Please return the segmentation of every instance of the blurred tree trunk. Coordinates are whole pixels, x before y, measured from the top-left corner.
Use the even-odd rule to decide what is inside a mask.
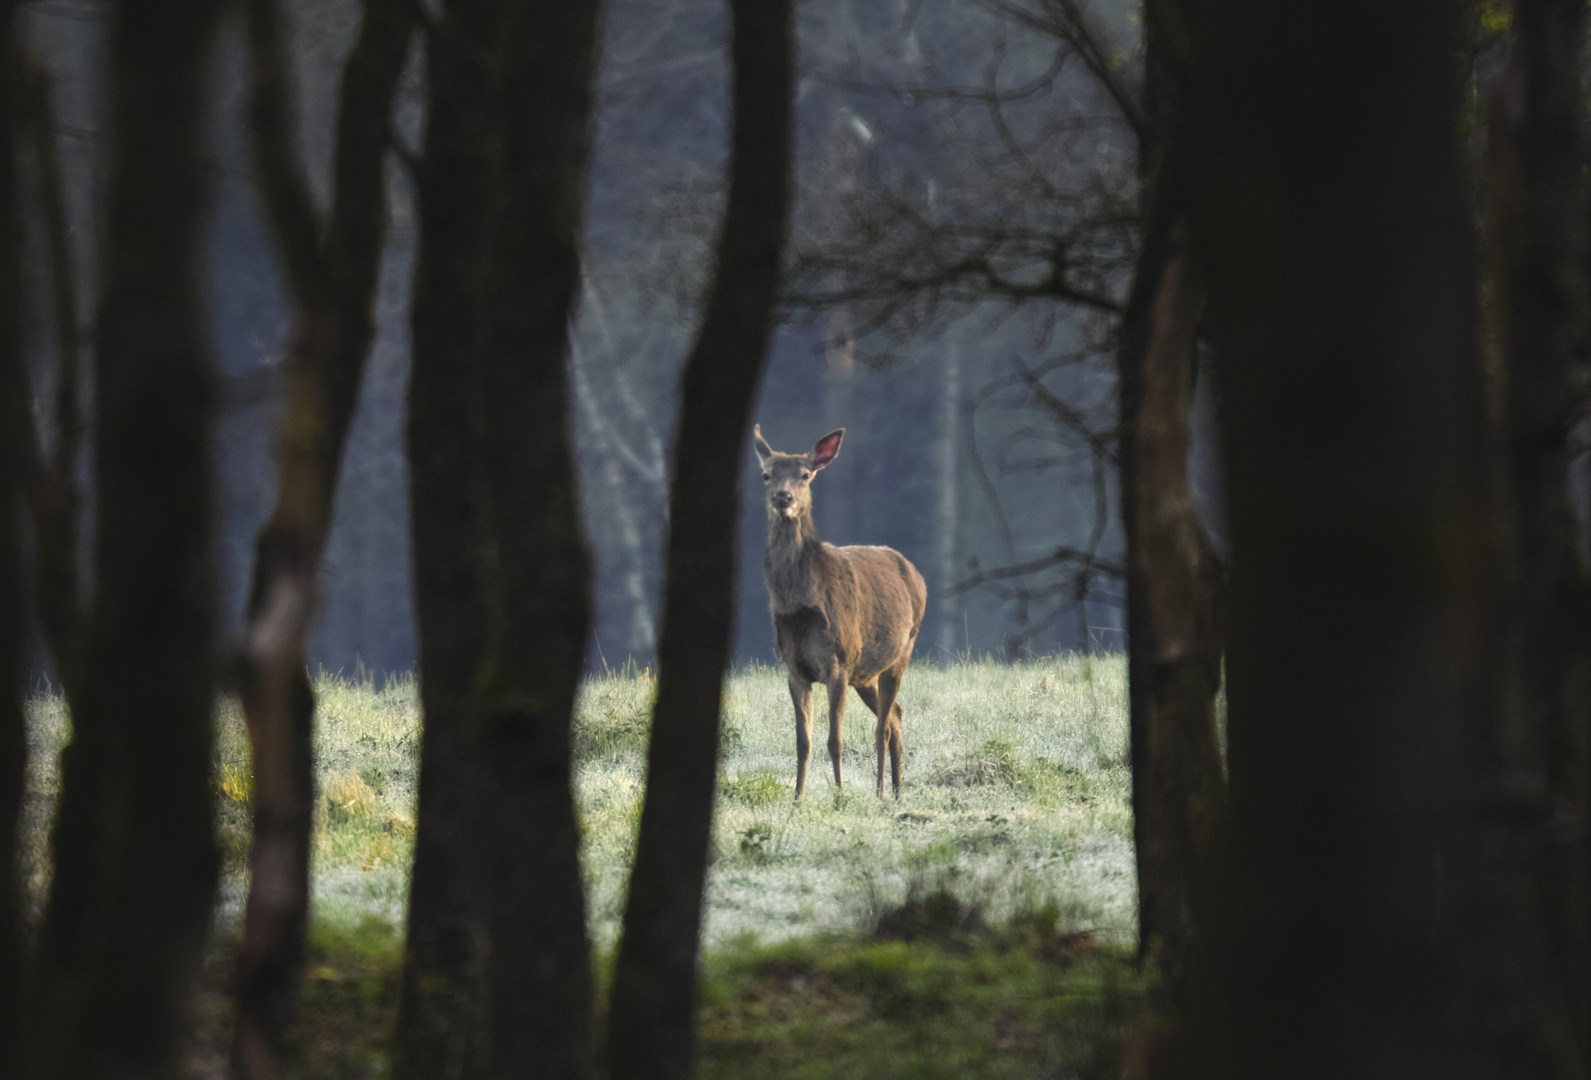
[[[46,1075],[53,1077],[157,1076],[174,1072],[179,1030],[209,926],[217,870],[210,785],[214,644],[209,435],[211,379],[202,329],[200,235],[206,200],[199,151],[208,47],[217,7],[203,0],[124,0],[115,10],[109,49],[110,136],[101,299],[95,351],[96,570],[83,685],[55,834],[55,851],[79,854],[76,880],[57,879],[44,943],[52,970]]]
[[[1443,838],[1452,821],[1461,746],[1492,709],[1497,674],[1495,509],[1490,498],[1483,383],[1476,339],[1475,266],[1456,143],[1457,74],[1453,54],[1461,5],[1435,0],[1388,6],[1367,0],[1208,4],[1162,0],[1189,64],[1190,224],[1208,279],[1223,408],[1234,555],[1226,623],[1232,868],[1224,874],[1213,950],[1220,974],[1198,996],[1196,1072],[1220,1077],[1448,1077],[1462,1073],[1448,942],[1437,924],[1444,900]]]
[[[1178,144],[1184,137],[1172,74],[1153,9],[1148,11],[1144,113],[1149,123],[1140,140],[1140,172],[1146,187],[1147,225],[1131,291],[1118,333],[1119,469],[1127,570],[1127,625],[1135,851],[1138,871],[1140,957],[1156,959],[1175,999],[1184,995],[1206,932],[1198,917],[1197,880],[1208,868],[1225,797],[1225,781],[1215,722],[1215,702],[1221,680],[1221,645],[1215,614],[1217,570],[1188,485],[1188,457],[1197,331],[1206,289],[1187,236],[1187,205]]]
[[[22,60],[21,103],[35,162],[41,215],[50,254],[57,364],[55,386],[53,443],[48,460],[38,459],[28,489],[34,528],[35,593],[40,620],[69,711],[80,696],[83,621],[78,577],[80,504],[76,474],[79,459],[81,426],[78,384],[80,343],[76,272],[56,141],[58,136],[51,76],[40,57],[30,53]],[[32,430],[31,418],[22,430]]]
[[[25,1040],[29,1031],[24,961],[22,882],[18,874],[18,829],[28,749],[23,692],[24,600],[20,508],[28,462],[34,451],[21,328],[21,239],[14,160],[11,153],[10,73],[15,52],[15,2],[0,3],[0,1076],[23,1077],[26,1064]]]
[[[414,861],[394,1063],[394,1080],[456,1080],[484,1075],[485,1043],[482,1035],[484,932],[474,877],[474,839],[470,827],[472,686],[486,647],[486,560],[480,466],[482,452],[470,279],[484,242],[493,138],[489,57],[499,0],[448,0],[426,44],[428,100],[425,147],[415,171],[419,235],[411,312],[411,370],[406,404],[412,550],[423,727]]]
[[[789,209],[794,67],[794,30],[789,0],[730,0],[733,107],[729,197],[718,242],[715,271],[702,325],[682,377],[680,417],[674,457],[663,620],[658,653],[658,687],[648,759],[648,781],[612,994],[608,1051],[615,1080],[688,1077],[693,1069],[697,1004],[696,971],[717,762],[722,681],[731,654],[738,542],[739,492],[750,414],[765,367]]]
[[[417,844],[396,1068],[399,1077],[588,1075],[591,1067],[592,982],[571,775],[570,729],[590,625],[590,568],[580,520],[568,411],[567,328],[579,280],[578,239],[596,43],[597,5],[466,1],[449,4],[429,52],[431,98],[426,151],[417,173],[422,224],[415,290],[409,432],[411,491],[425,725]]]
[[[1487,181],[1493,308],[1500,334],[1507,410],[1508,475],[1514,510],[1508,648],[1515,685],[1496,728],[1482,737],[1476,778],[1487,841],[1477,843],[1478,908],[1491,928],[1488,977],[1473,1008],[1474,1025],[1482,1035],[1488,1076],[1583,1075],[1591,1057],[1591,921],[1587,900],[1587,738],[1591,724],[1586,616],[1588,588],[1570,496],[1569,437],[1576,407],[1573,376],[1585,330],[1582,50],[1587,11],[1580,0],[1521,0],[1515,6],[1511,58],[1491,101]]]
[[[599,4],[594,0],[517,0],[503,4],[498,39],[502,68],[491,104],[502,128],[490,193],[491,222],[478,296],[479,392],[489,555],[485,606],[490,636],[476,683],[477,769],[473,812],[488,944],[485,988],[489,1003],[489,1076],[589,1077],[592,1065],[592,976],[573,792],[570,731],[591,623],[591,566],[582,526],[573,449],[567,364],[570,317],[580,283],[579,252],[583,179],[589,143]]]
[[[238,1017],[232,1050],[234,1073],[245,1080],[265,1080],[280,1073],[281,1038],[294,1009],[302,976],[309,893],[309,848],[314,796],[312,732],[314,697],[306,669],[305,644],[316,605],[316,575],[330,526],[338,472],[375,326],[372,305],[386,225],[385,160],[393,98],[409,46],[411,15],[399,0],[367,0],[358,38],[344,68],[338,116],[333,201],[329,220],[319,222],[299,158],[291,106],[291,78],[277,0],[250,0],[247,6],[252,88],[249,115],[256,176],[274,232],[293,306],[293,323],[286,360],[287,401],[279,445],[280,473],[276,506],[258,537],[238,675],[242,704],[250,735],[254,780],[251,876],[236,982]]]

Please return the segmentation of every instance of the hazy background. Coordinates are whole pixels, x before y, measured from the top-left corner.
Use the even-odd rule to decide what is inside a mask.
[[[849,429],[841,455],[813,487],[820,530],[829,542],[890,544],[914,560],[930,585],[930,608],[919,649],[927,656],[1124,647],[1116,583],[1097,578],[1081,610],[1066,589],[1023,603],[979,588],[952,598],[945,591],[972,573],[1091,543],[1107,562],[1121,553],[1108,446],[1115,392],[1105,317],[1042,297],[1013,304],[963,291],[932,299],[913,294],[908,313],[875,330],[867,303],[792,311],[776,335],[757,417],[775,448],[801,452],[834,426]],[[651,662],[678,366],[687,350],[721,198],[726,112],[723,4],[716,0],[614,0],[608,6],[586,229],[586,283],[575,333],[575,405],[589,536],[599,563],[592,666]],[[1045,80],[1055,45],[970,0],[811,0],[800,7],[799,187],[792,244],[798,253],[846,247],[883,200],[900,199],[931,221],[1044,236],[1058,191],[1088,192],[1090,213],[1108,215],[1136,200],[1131,140],[1085,74],[1064,69]],[[252,190],[239,110],[243,88],[239,27],[229,21],[214,73],[209,312],[225,404],[216,433],[219,561],[227,626],[236,626],[243,607],[254,537],[276,493],[272,441],[279,414],[277,372],[288,321],[274,256]],[[379,290],[379,331],[350,438],[324,568],[324,613],[311,643],[310,662],[335,670],[401,671],[415,664],[402,431],[408,358],[406,306],[415,240],[407,172],[393,168],[393,222]],[[56,0],[26,5],[30,37],[48,51],[59,80],[59,109],[85,296],[93,296],[92,243],[101,108],[96,95],[105,12],[96,4]],[[292,2],[303,148],[318,193],[325,194],[338,75],[359,11],[344,0]],[[760,483],[747,468],[742,529],[737,660],[774,659],[760,567],[764,530]],[[1044,380],[1105,435],[1106,456],[1047,415],[1011,373],[1060,358]],[[422,145],[419,54],[412,55],[396,126],[410,148]],[[1137,28],[1126,4],[1095,5],[1124,55],[1137,50]],[[1195,484],[1206,499],[1219,500],[1207,444],[1194,451]],[[1094,280],[1120,299],[1128,274],[1105,258]],[[31,236],[30,272],[46,296],[43,239]],[[999,125],[978,93],[1003,94]],[[40,360],[36,386],[48,395],[48,368]],[[1212,405],[1203,402],[1199,427],[1208,431]]]

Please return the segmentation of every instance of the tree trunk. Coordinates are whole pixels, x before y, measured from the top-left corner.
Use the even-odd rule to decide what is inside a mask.
[[[961,437],[959,423],[963,409],[960,384],[961,366],[960,344],[953,341],[948,344],[943,364],[940,418],[940,435],[936,449],[938,496],[936,511],[936,561],[938,574],[939,630],[935,643],[940,650],[942,659],[953,658],[957,652],[955,647],[960,629],[953,624],[961,602],[949,592],[957,583],[957,537],[959,521],[958,472]]]
[[[34,548],[37,608],[69,712],[80,694],[83,622],[78,578],[79,546],[79,505],[76,472],[79,459],[81,422],[78,385],[80,352],[76,274],[58,154],[52,80],[42,60],[30,53],[23,61],[22,95],[26,122],[36,165],[40,210],[50,254],[57,362],[53,448],[47,465],[41,464],[31,501],[36,537]]]
[[[1215,724],[1215,702],[1221,679],[1221,644],[1215,616],[1215,570],[1190,491],[1188,464],[1198,322],[1205,301],[1205,287],[1187,235],[1186,179],[1176,143],[1185,138],[1174,73],[1164,51],[1164,32],[1153,10],[1147,12],[1146,81],[1142,111],[1148,120],[1139,148],[1147,223],[1144,239],[1118,338],[1119,468],[1127,575],[1127,624],[1135,845],[1139,891],[1139,957],[1156,960],[1174,999],[1185,1002],[1208,928],[1201,925],[1197,892],[1200,875],[1208,874],[1225,797],[1225,780]]]
[[[205,205],[200,149],[207,51],[217,7],[201,0],[126,0],[116,9],[109,50],[110,141],[101,304],[96,339],[95,473],[98,493],[95,588],[81,705],[73,724],[75,761],[66,763],[55,850],[82,854],[74,880],[56,879],[54,901],[70,901],[68,940],[46,941],[59,968],[48,1075],[54,1077],[156,1076],[175,1072],[179,1029],[208,930],[217,869],[210,785],[214,646],[209,434],[211,378],[202,328],[200,234]],[[86,757],[101,767],[80,768]]]
[[[701,330],[681,379],[681,415],[676,439],[657,698],[648,758],[648,783],[614,979],[608,1049],[615,1080],[688,1077],[692,1072],[697,1008],[696,969],[717,761],[722,680],[731,655],[740,483],[750,413],[765,365],[787,219],[790,187],[794,46],[789,0],[731,0],[734,103],[729,199],[719,240],[714,280]]]
[[[1120,397],[1120,469],[1127,572],[1127,622],[1135,845],[1138,871],[1140,956],[1156,959],[1175,999],[1183,996],[1204,942],[1197,893],[1200,875],[1207,872],[1225,799],[1225,781],[1215,722],[1215,702],[1221,679],[1221,646],[1215,620],[1215,575],[1188,483],[1188,452],[1197,326],[1205,291],[1189,247],[1181,196],[1164,170],[1156,181],[1155,205],[1122,326],[1118,356]]]
[[[1481,810],[1493,842],[1478,845],[1494,931],[1489,979],[1472,1012],[1489,1076],[1583,1075],[1591,1056],[1591,952],[1588,948],[1587,865],[1588,663],[1585,617],[1588,588],[1569,491],[1569,436],[1576,405],[1572,374],[1585,327],[1583,152],[1580,58],[1586,8],[1573,0],[1523,0],[1515,6],[1512,55],[1491,103],[1488,173],[1494,308],[1501,334],[1507,395],[1509,480],[1514,507],[1513,601],[1508,627],[1515,696],[1495,731],[1483,740],[1476,780],[1485,801]]]
[[[412,32],[409,11],[397,0],[368,0],[360,33],[344,69],[338,122],[332,214],[323,230],[317,221],[299,159],[290,111],[289,72],[276,0],[251,0],[248,7],[254,90],[250,110],[257,174],[282,255],[295,314],[287,359],[287,408],[280,439],[280,474],[276,507],[257,539],[239,682],[251,743],[255,791],[250,886],[236,980],[238,1015],[232,1051],[234,1073],[243,1080],[268,1080],[280,1073],[281,1043],[301,985],[309,896],[309,849],[314,797],[312,731],[314,696],[306,671],[305,644],[316,605],[316,577],[330,525],[338,472],[375,326],[372,308],[386,219],[384,162],[392,103]]]
[[[1223,1077],[1453,1076],[1462,1072],[1447,949],[1436,924],[1444,898],[1442,839],[1451,821],[1459,747],[1490,710],[1496,673],[1494,508],[1490,501],[1481,367],[1475,338],[1474,259],[1456,143],[1457,88],[1452,55],[1460,5],[1440,0],[1397,5],[1314,0],[1298,3],[1166,4],[1188,50],[1192,232],[1208,275],[1223,408],[1234,555],[1227,625],[1232,867],[1224,876],[1215,949],[1223,978],[1200,995],[1198,1070]]]
[[[414,859],[394,1063],[394,1080],[457,1080],[484,1075],[486,1050],[482,1033],[484,932],[473,871],[471,689],[486,646],[484,509],[480,479],[481,439],[469,280],[485,237],[493,132],[487,57],[491,48],[497,0],[449,0],[427,47],[428,116],[424,154],[417,167],[418,242],[411,314],[411,368],[406,402],[412,550],[423,728]]]
[[[479,375],[490,564],[486,605],[491,636],[476,684],[479,769],[474,807],[488,939],[489,1075],[507,1080],[528,1075],[577,1078],[591,1074],[592,978],[571,771],[570,730],[591,625],[590,560],[582,527],[569,412],[568,327],[578,287],[582,188],[589,138],[598,10],[596,1],[549,3],[522,1],[502,6],[503,81],[495,99],[503,130],[491,194],[493,217],[479,297]]]
[[[24,955],[22,884],[18,874],[18,829],[28,752],[23,690],[23,646],[25,622],[20,507],[28,460],[33,456],[30,404],[27,399],[21,320],[21,241],[14,159],[9,153],[0,152],[0,1076],[25,1076],[28,996],[24,975]],[[15,3],[0,4],[0,149],[11,147],[10,70],[15,51]]]

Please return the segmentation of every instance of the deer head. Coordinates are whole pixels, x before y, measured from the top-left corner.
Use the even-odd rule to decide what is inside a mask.
[[[823,436],[808,454],[789,454],[776,451],[764,440],[757,424],[753,434],[753,445],[760,463],[765,487],[767,508],[770,518],[801,519],[811,510],[811,481],[817,472],[835,459],[846,431],[842,428]]]

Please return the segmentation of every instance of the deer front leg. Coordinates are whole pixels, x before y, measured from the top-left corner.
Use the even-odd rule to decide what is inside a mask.
[[[841,677],[827,683],[829,702],[829,731],[828,746],[833,768],[836,787],[843,789],[841,760],[842,740],[842,724],[847,684],[845,678]]]
[[[811,684],[799,680],[792,673],[788,680],[789,689],[794,706],[796,723],[797,771],[795,800],[799,802],[803,798],[811,747],[812,711],[812,695]]]

